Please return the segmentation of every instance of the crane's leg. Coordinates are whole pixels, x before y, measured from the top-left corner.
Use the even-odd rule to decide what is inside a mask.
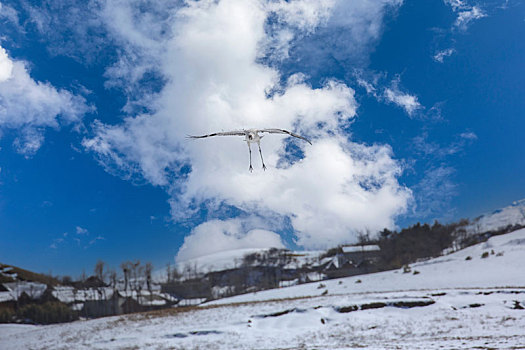
[[[248,141],[247,143],[249,150],[249,161],[250,159],[249,171],[252,172],[253,170],[252,164],[251,149],[250,144]]]
[[[260,144],[260,142],[257,142],[258,144],[259,151],[262,163],[263,169],[264,170],[266,170],[266,166],[265,166],[263,158],[261,149]]]

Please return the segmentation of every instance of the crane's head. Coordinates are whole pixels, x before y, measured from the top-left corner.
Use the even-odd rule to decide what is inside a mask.
[[[255,141],[258,137],[257,132],[254,130],[249,130],[246,134],[246,141]]]
[[[249,143],[260,142],[258,141],[262,138],[261,137],[259,134],[257,129],[252,129],[248,130],[245,130],[245,141]]]

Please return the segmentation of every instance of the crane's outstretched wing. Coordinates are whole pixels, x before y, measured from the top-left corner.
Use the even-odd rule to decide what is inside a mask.
[[[258,131],[264,134],[264,132],[268,133],[281,134],[287,134],[294,137],[301,139],[309,143],[310,144],[312,144],[308,139],[304,137],[286,130],[282,129],[262,129]]]
[[[186,137],[191,138],[196,138],[194,139],[203,138],[217,136],[243,136],[245,135],[245,131],[241,130],[236,130],[238,131],[234,131],[220,132],[203,135],[196,135],[198,136],[189,135]]]

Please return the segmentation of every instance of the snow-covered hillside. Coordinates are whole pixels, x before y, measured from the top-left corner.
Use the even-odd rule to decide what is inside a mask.
[[[257,253],[262,254],[268,251],[269,249],[246,248],[244,249],[239,249],[224,251],[187,260],[177,263],[177,268],[183,276],[187,268],[199,274],[203,274],[214,271],[220,271],[239,267],[242,263],[245,256],[249,254]],[[317,263],[319,255],[324,251],[291,251],[290,254],[293,258],[288,267],[299,267],[305,264]]]
[[[399,270],[314,283],[233,297],[186,310],[176,309],[47,326],[0,325],[0,349],[281,349],[433,349],[444,348],[465,349],[480,348],[517,349],[525,343],[525,228],[508,234],[494,237],[486,242],[452,254],[412,265],[409,273]]]
[[[509,206],[496,210],[491,213],[483,215],[473,220],[471,224],[468,228],[469,232],[474,233],[481,233],[489,231],[494,231],[508,226],[509,225],[525,225],[525,199],[514,202]]]
[[[339,279],[325,281],[321,282],[327,288],[318,289],[319,284],[304,284],[283,289],[271,290],[225,298],[208,303],[213,305],[276,299],[316,296],[327,289],[330,294],[362,293],[428,289],[453,288],[476,288],[525,286],[525,228],[508,234],[492,237],[488,241],[445,256],[418,263],[412,264],[410,273],[405,273],[401,270],[388,271],[366,275],[362,275]],[[487,258],[482,258],[484,253],[488,254]]]

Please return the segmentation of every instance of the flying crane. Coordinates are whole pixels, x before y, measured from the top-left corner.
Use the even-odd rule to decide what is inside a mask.
[[[277,129],[246,129],[233,131],[219,132],[204,135],[194,136],[190,135],[187,137],[197,139],[210,137],[217,136],[244,136],[248,146],[249,150],[249,156],[250,162],[249,171],[253,172],[251,153],[251,143],[257,143],[261,159],[263,170],[266,170],[260,145],[260,141],[264,135],[259,135],[259,133],[280,134],[287,134],[294,137],[301,139],[311,144],[312,144],[307,138],[283,129]]]

